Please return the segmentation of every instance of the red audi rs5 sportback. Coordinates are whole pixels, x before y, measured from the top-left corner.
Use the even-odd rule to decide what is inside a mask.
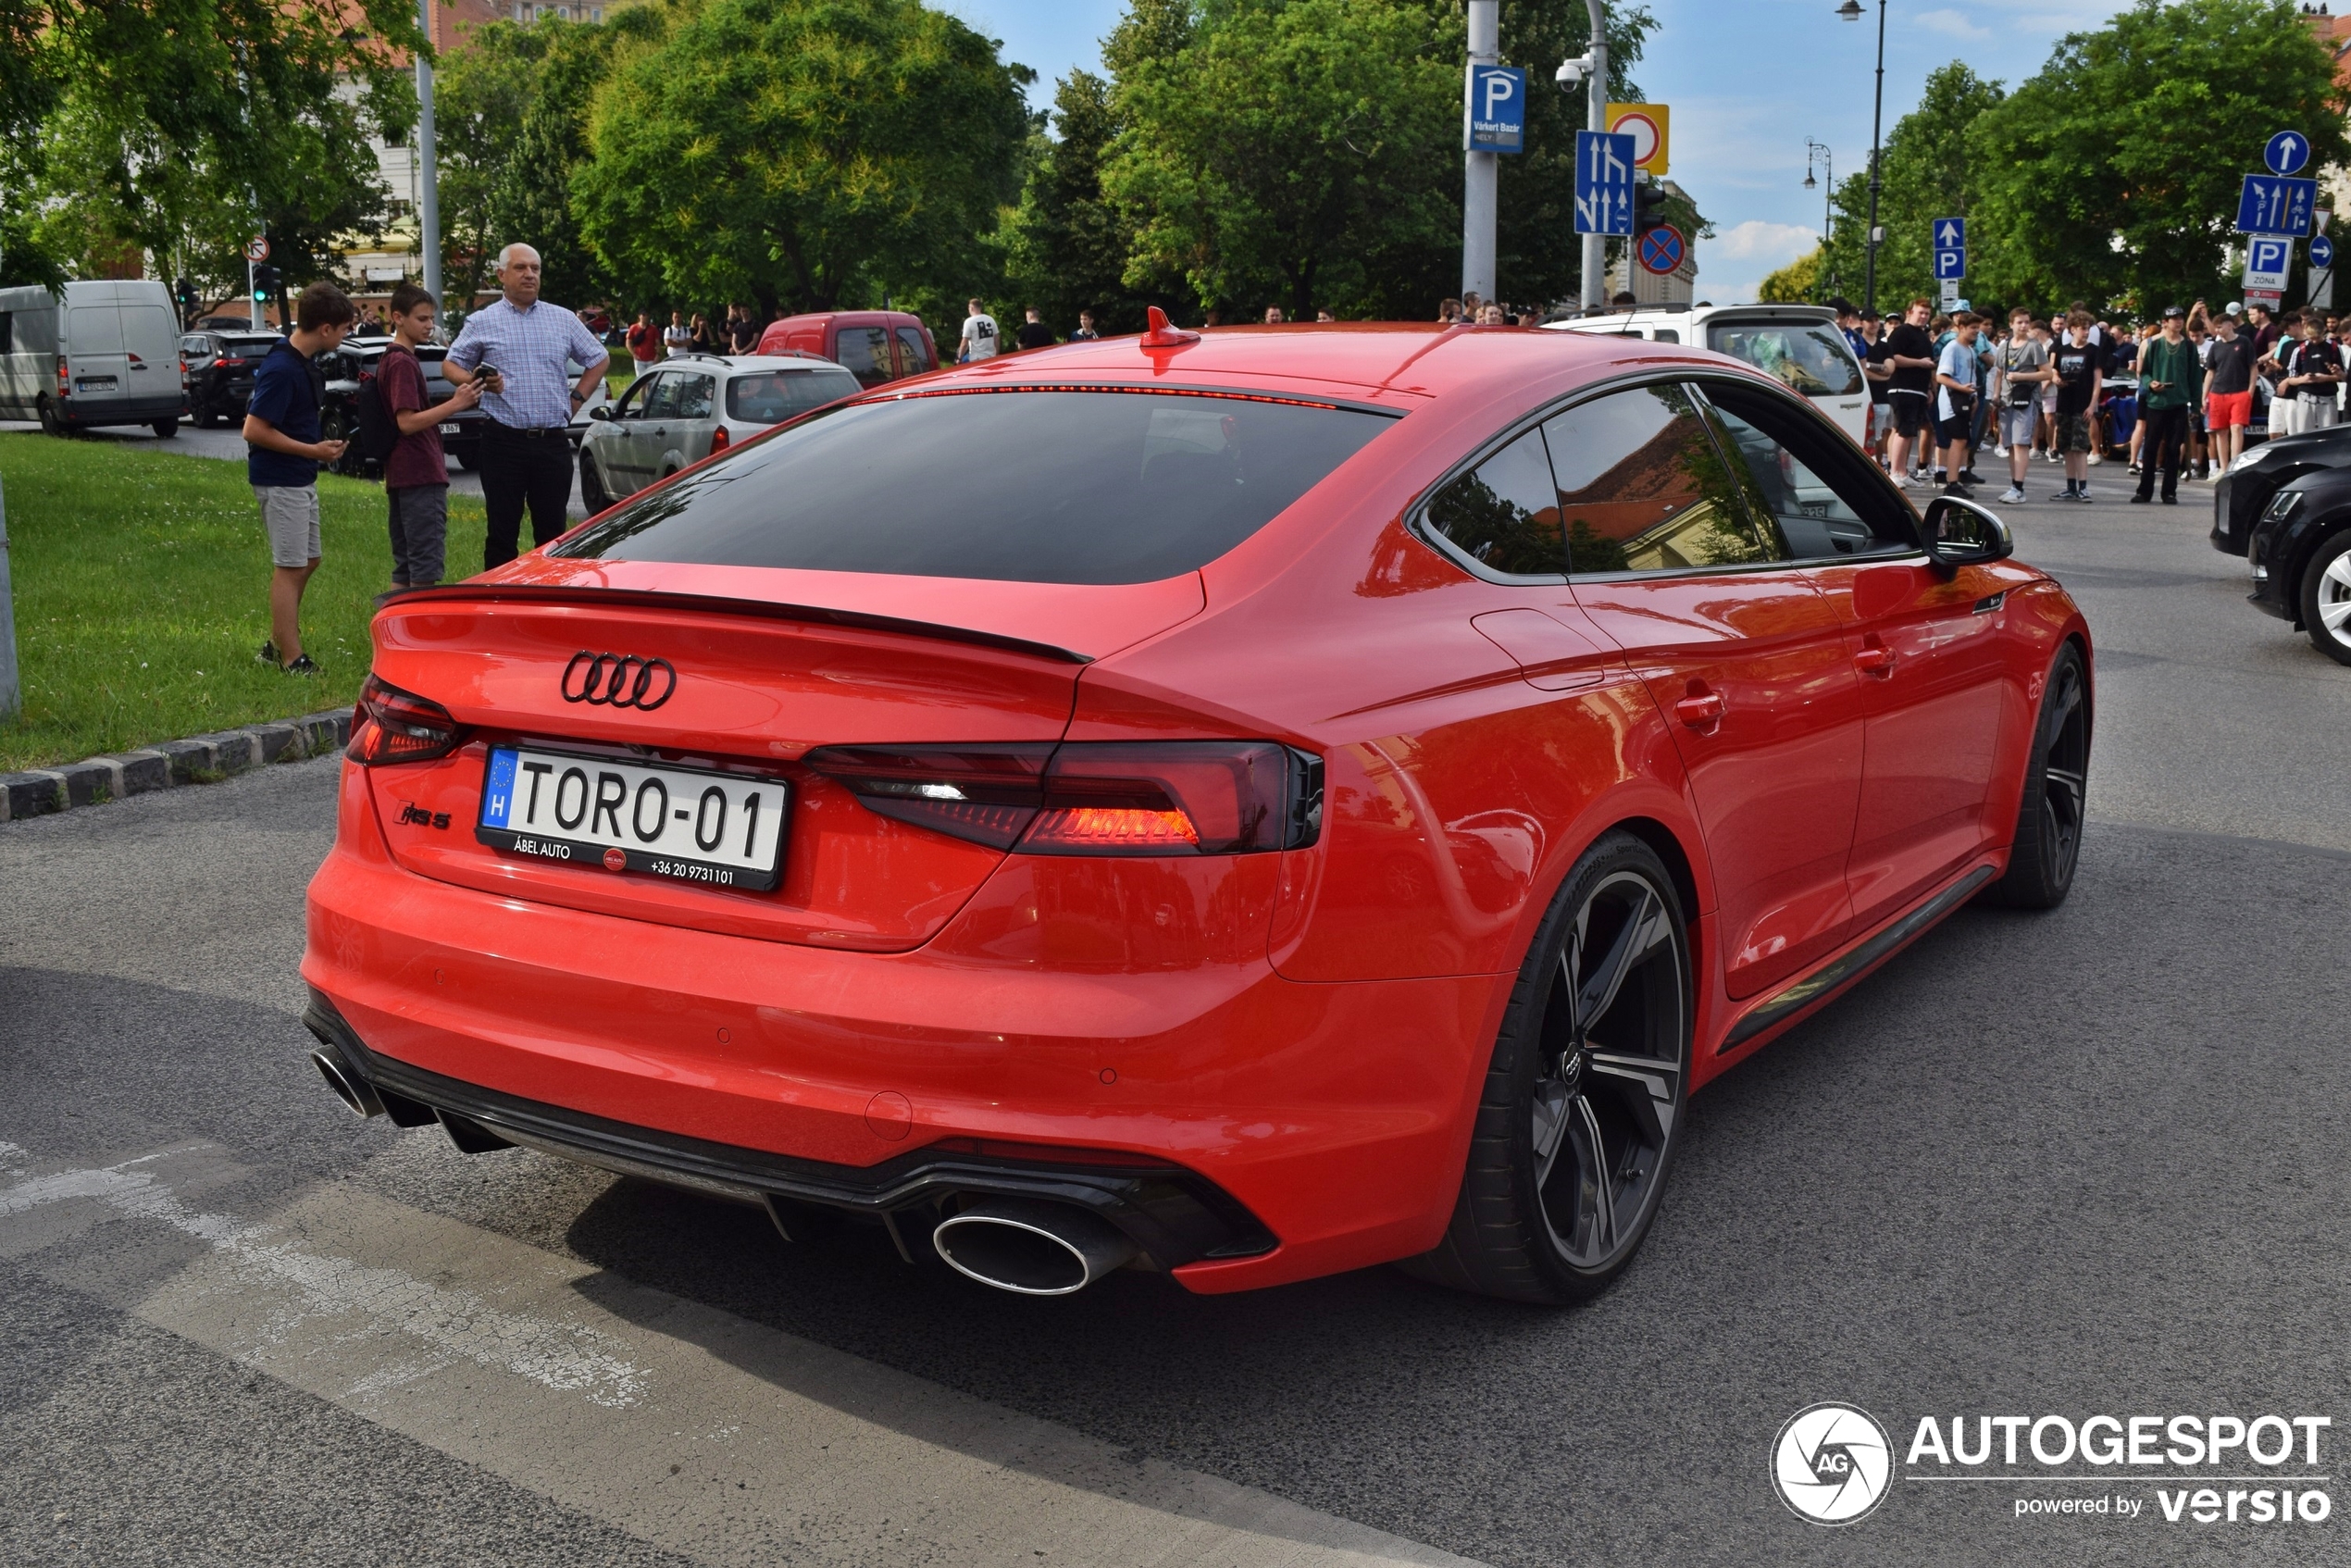
[[[1625,1267],[1655,1217],[1692,1094],[1975,896],[2044,909],[2066,896],[2082,835],[2093,700],[2088,630],[2059,584],[2016,561],[2000,520],[1957,498],[1923,511],[1799,395],[1732,358],[1651,342],[1494,328],[1309,327],[1188,333],[1156,323],[1147,334],[1009,355],[868,390],[685,470],[504,568],[386,601],[342,778],[337,840],[308,891],[307,1020],[328,1083],[360,1113],[441,1126],[468,1152],[518,1145],[765,1208],[787,1238],[857,1219],[907,1257],[1021,1293],[1067,1294],[1122,1266],[1163,1271],[1194,1292],[1232,1292],[1391,1262],[1451,1286],[1542,1303],[1589,1298]]]

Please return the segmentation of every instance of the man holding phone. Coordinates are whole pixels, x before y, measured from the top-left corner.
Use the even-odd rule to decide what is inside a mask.
[[[2163,312],[2160,335],[2147,341],[2140,349],[2137,366],[2139,415],[2145,432],[2139,482],[2131,501],[2144,504],[2152,498],[2158,463],[2162,469],[2161,503],[2175,504],[2188,428],[2188,408],[2201,392],[2203,367],[2196,349],[2184,337],[2185,311],[2175,304]]]
[[[572,311],[539,299],[541,260],[532,246],[513,243],[501,251],[497,271],[503,298],[471,313],[443,362],[443,375],[455,386],[481,383],[481,409],[490,416],[479,457],[487,521],[485,570],[516,558],[523,511],[529,506],[534,543],[542,546],[564,532],[574,476],[567,430],[572,417],[603,380],[609,353]],[[571,386],[568,366],[575,361],[585,367],[576,389]]]

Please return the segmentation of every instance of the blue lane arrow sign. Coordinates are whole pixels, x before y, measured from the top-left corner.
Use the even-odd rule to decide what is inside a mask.
[[[1963,250],[1966,244],[1965,219],[1958,217],[1937,218],[1932,226],[1933,248],[1939,250]]]
[[[2273,178],[2261,175],[2245,176],[2234,230],[2237,233],[2302,235],[2309,231],[2315,202],[2317,181],[2313,179]]]
[[[2333,253],[2332,243],[2327,237],[2321,235],[2312,239],[2307,246],[2308,259],[2312,266],[2322,269],[2331,268]]]
[[[1965,251],[1958,249],[1937,249],[1934,251],[1934,274],[1937,280],[1964,279],[1966,273]]]
[[[2270,138],[2265,147],[2264,157],[2265,166],[2272,175],[2288,176],[2297,174],[2307,161],[2309,147],[2308,140],[2291,131],[2282,131]]]
[[[1580,131],[1575,133],[1574,231],[1626,236],[1633,234],[1635,139],[1633,134]]]

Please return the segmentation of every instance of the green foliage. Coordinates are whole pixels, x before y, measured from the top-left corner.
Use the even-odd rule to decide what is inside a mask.
[[[296,284],[333,266],[330,232],[379,223],[386,197],[367,143],[371,127],[403,130],[414,116],[414,93],[386,50],[421,43],[407,0],[354,0],[341,8],[281,6],[271,0],[152,0],[134,6],[87,0],[0,0],[0,234],[24,239],[26,255],[9,245],[8,273],[108,268],[145,249],[216,282],[236,275],[235,249],[259,220],[269,226],[277,261]]]
[[[1887,236],[1878,254],[1876,302],[1880,309],[1892,309],[1912,297],[1937,295],[1932,269],[1930,224],[1938,218],[1969,217],[1971,287],[1986,270],[1998,225],[1980,210],[1981,164],[1975,161],[1968,131],[1978,117],[2003,102],[2002,87],[1977,76],[1966,64],[1956,60],[1929,75],[1918,107],[1899,119],[1886,137],[1882,158],[1883,182],[1877,218]],[[1839,182],[1830,248],[1841,288],[1858,302],[1861,297],[1867,265],[1868,182],[1865,171]]]
[[[1759,302],[1773,304],[1821,304],[1821,283],[1823,251],[1817,247],[1810,252],[1766,276],[1759,287]]]
[[[2283,0],[2143,0],[2098,31],[2062,39],[2044,69],[1973,123],[1967,151],[1979,174],[1985,292],[2056,304],[2077,297],[2153,308],[2229,290],[2225,255],[2241,182],[2270,131],[2290,126],[2311,138],[2313,165],[2341,164],[2351,155],[2344,126],[2345,100],[2330,58],[2294,6]]]
[[[368,668],[370,619],[392,570],[381,486],[325,473],[318,479],[324,558],[304,599],[304,641],[325,673],[308,680],[258,664],[254,655],[269,630],[266,605],[271,562],[243,464],[168,454],[158,443],[109,439],[68,440],[22,432],[0,436],[24,708],[17,719],[0,724],[0,772],[46,766],[221,728],[351,704]],[[453,495],[448,549],[453,577],[477,570],[486,521],[479,498]]]
[[[594,100],[588,140],[591,156],[572,179],[572,205],[586,241],[627,288],[709,300],[750,297],[767,311],[830,308],[921,286],[950,293],[963,279],[994,270],[980,241],[1018,191],[1029,123],[1018,89],[1029,73],[998,61],[994,44],[954,18],[905,0],[708,0],[678,12],[659,43],[624,56]]]
[[[1434,10],[1395,0],[1238,0],[1220,7],[1170,56],[1144,56],[1120,79],[1118,102],[1124,124],[1102,184],[1134,231],[1125,279],[1132,288],[1184,286],[1205,306],[1227,301],[1253,309],[1269,301],[1306,316],[1320,303],[1386,313],[1383,282],[1458,230],[1458,162],[1429,156],[1458,135],[1459,61]]]
[[[1042,319],[1061,334],[1074,330],[1079,310],[1093,310],[1098,330],[1106,334],[1141,330],[1148,304],[1172,309],[1177,303],[1176,295],[1137,292],[1124,282],[1131,236],[1122,216],[1102,193],[1102,165],[1119,129],[1109,81],[1080,69],[1057,83],[1052,140],[1039,132],[1032,139],[1028,175],[1018,206],[1006,218],[1002,233],[1008,281],[1018,295],[1017,305],[1038,306]]]

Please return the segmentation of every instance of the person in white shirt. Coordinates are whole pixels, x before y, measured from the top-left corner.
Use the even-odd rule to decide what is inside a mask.
[[[986,312],[980,300],[975,297],[967,302],[967,318],[963,327],[959,362],[965,363],[976,362],[995,356],[1000,351],[999,329],[995,319]]]
[[[1934,376],[1936,430],[1942,442],[1947,479],[1943,494],[1967,498],[1969,494],[1962,482],[1972,434],[1979,361],[1975,342],[1981,318],[1963,310],[1952,317],[1953,338],[1942,350]]]

